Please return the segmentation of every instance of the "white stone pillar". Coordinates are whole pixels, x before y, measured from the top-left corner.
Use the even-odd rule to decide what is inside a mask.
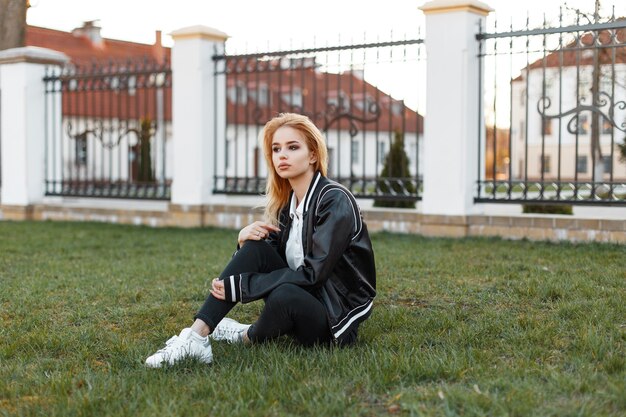
[[[37,47],[23,47],[0,51],[1,131],[1,148],[2,189],[0,200],[4,212],[10,211],[15,212],[15,218],[20,218],[20,211],[27,217],[31,206],[42,201],[45,190],[45,157],[46,119],[44,78],[46,66],[61,66],[69,60],[64,53]],[[56,115],[59,126],[62,115],[59,106]]]
[[[174,40],[172,55],[173,99],[173,159],[172,204],[179,207],[200,206],[209,203],[213,187],[214,157],[217,140],[216,135],[224,135],[226,114],[225,85],[225,76],[214,76],[216,64],[212,58],[216,54],[223,54],[227,35],[215,29],[202,26],[194,26],[174,31],[171,35]]]
[[[479,115],[482,121],[482,111],[479,107],[479,73],[478,42],[475,37],[481,24],[485,28],[485,18],[492,9],[484,3],[473,0],[433,0],[420,7],[426,16],[427,86],[426,112],[424,131],[424,188],[422,208],[424,214],[454,215],[467,215],[471,213],[478,174],[478,155]]]

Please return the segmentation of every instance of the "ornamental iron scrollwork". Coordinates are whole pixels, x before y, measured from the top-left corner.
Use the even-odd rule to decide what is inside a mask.
[[[360,117],[347,111],[341,106],[333,104],[328,105],[326,111],[317,114],[317,116],[324,121],[323,130],[327,131],[331,128],[333,124],[338,122],[342,119],[348,120],[349,126],[349,133],[352,138],[357,136],[359,132],[356,122],[364,124],[375,122],[382,114],[380,105],[375,102],[370,102],[367,109],[371,116],[369,117],[364,116]]]
[[[144,119],[141,123],[143,129],[143,124],[147,121],[149,125],[147,130],[128,127],[119,126],[117,130],[117,138],[113,140],[105,140],[105,133],[109,133],[109,137],[114,138],[112,134],[116,131],[113,127],[106,129],[102,121],[98,121],[94,123],[94,127],[90,129],[86,129],[79,133],[73,133],[73,126],[71,122],[67,122],[66,133],[70,139],[78,141],[86,141],[89,135],[91,135],[101,143],[102,147],[108,150],[112,150],[120,144],[123,138],[132,133],[136,134],[137,142],[141,141],[143,134],[147,131],[151,139],[156,134],[157,128],[156,121],[149,121],[148,119]]]
[[[349,133],[352,138],[356,137],[359,132],[358,123],[364,124],[376,122],[382,116],[381,106],[375,102],[370,102],[367,106],[367,113],[371,116],[359,116],[352,113],[343,106],[332,104],[327,105],[326,109],[315,113],[309,112],[301,106],[291,106],[292,112],[304,115],[316,123],[321,122],[319,124],[321,131],[327,131],[336,123],[343,119],[347,120],[349,124]],[[266,114],[259,106],[255,106],[251,111],[251,115],[256,124],[262,126],[268,120],[265,120]]]
[[[615,120],[615,110],[626,110],[626,102],[622,101],[614,102],[612,96],[603,91],[598,94],[599,96],[597,101],[591,105],[587,105],[581,104],[582,100],[578,103],[576,107],[564,112],[556,114],[547,114],[546,110],[550,108],[552,103],[549,97],[544,96],[540,97],[537,103],[537,111],[544,119],[553,119],[562,118],[573,115],[567,124],[568,133],[575,134],[579,131],[579,117],[582,112],[588,111],[597,113],[601,116],[614,127],[622,132],[626,132],[626,122],[618,124]],[[603,109],[608,106],[608,115]]]
[[[101,120],[93,124],[95,125],[93,129],[86,129],[79,133],[73,133],[73,126],[71,122],[67,122],[66,132],[69,138],[78,141],[86,141],[89,135],[93,135],[97,139],[102,142],[103,130],[103,124]]]
[[[336,123],[343,119],[348,120],[349,126],[349,133],[351,137],[357,137],[359,130],[357,123],[365,124],[375,122],[382,116],[381,108],[379,104],[375,102],[370,102],[367,107],[367,111],[371,116],[358,116],[343,109],[339,106],[334,104],[329,104],[325,110],[314,113],[308,111],[301,106],[292,106],[291,111],[295,113],[301,114],[306,116],[314,122],[320,122],[320,130],[327,131]],[[256,125],[263,126],[267,121],[267,115],[260,106],[255,106],[251,111],[251,116]]]

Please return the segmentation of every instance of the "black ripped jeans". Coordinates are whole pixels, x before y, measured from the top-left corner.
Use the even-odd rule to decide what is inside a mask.
[[[330,343],[332,339],[325,308],[319,300],[306,290],[293,284],[284,284],[272,291],[265,299],[265,305],[259,318],[248,330],[248,338],[253,342],[262,342],[284,335],[293,336],[298,343],[307,346]],[[234,256],[219,277],[224,278],[246,272],[269,272],[279,269],[288,267],[277,251],[264,241],[247,241],[244,245]],[[212,331],[236,304],[232,302],[220,300],[210,294],[194,318],[203,320]]]

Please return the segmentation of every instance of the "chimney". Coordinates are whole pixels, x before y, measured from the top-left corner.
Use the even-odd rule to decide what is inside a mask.
[[[153,49],[153,56],[158,63],[161,64],[165,61],[165,53],[164,49],[162,45],[162,31],[160,30],[156,30],[155,35],[155,42],[152,49]]]
[[[364,69],[362,68],[357,68],[359,69],[355,69],[351,70],[351,74],[356,78],[360,80],[364,80]]]
[[[99,47],[103,47],[103,40],[100,33],[101,29],[100,27],[96,25],[97,20],[83,22],[83,27],[76,28],[72,30],[72,34],[76,37],[83,37],[88,39],[94,46]]]

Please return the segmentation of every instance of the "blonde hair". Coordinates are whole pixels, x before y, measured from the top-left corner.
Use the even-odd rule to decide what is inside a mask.
[[[328,154],[326,144],[323,135],[309,118],[300,114],[290,113],[281,113],[266,123],[263,132],[262,145],[265,158],[268,169],[268,176],[266,186],[266,195],[265,218],[270,224],[278,225],[278,216],[280,211],[288,202],[291,189],[289,181],[280,177],[276,171],[273,164],[272,153],[272,146],[274,134],[280,127],[288,126],[297,130],[304,136],[306,144],[310,152],[313,152],[316,157],[316,161],[314,164],[314,171],[320,171],[322,175],[326,176],[327,172],[327,162]]]

